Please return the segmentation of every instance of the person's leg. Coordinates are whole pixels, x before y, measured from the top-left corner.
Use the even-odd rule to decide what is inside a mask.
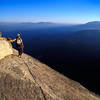
[[[16,45],[18,52],[18,58],[20,54],[20,45],[16,44]]]
[[[20,57],[21,57],[23,52],[23,48],[20,48],[19,53]]]
[[[21,59],[22,52],[23,54],[23,49],[21,45],[17,45],[18,53],[18,55]]]
[[[20,49],[18,49],[18,57],[20,57]]]

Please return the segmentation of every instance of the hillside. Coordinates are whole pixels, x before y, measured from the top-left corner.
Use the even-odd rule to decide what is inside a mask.
[[[26,54],[23,54],[22,58],[17,57],[17,52],[16,50],[12,50],[15,52],[11,55],[7,56],[4,58],[0,60],[0,100],[100,100],[99,96],[97,96],[89,91],[78,83],[66,77],[55,71],[46,65],[33,58]],[[1,50],[0,52],[2,52]]]

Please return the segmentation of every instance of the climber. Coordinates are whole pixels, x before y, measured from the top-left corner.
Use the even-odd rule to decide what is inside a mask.
[[[16,45],[18,52],[18,57],[20,57],[20,59],[23,52],[24,45],[22,40],[19,33],[18,35],[17,33],[17,35],[16,39],[11,40],[11,42],[15,42],[16,44]]]

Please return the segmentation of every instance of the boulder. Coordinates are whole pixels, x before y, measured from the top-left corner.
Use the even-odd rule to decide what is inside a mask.
[[[13,54],[13,51],[11,43],[9,41],[8,42],[6,38],[4,38],[0,37],[0,59],[1,59],[9,55]]]

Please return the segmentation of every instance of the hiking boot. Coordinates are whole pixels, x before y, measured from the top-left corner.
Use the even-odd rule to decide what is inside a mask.
[[[18,55],[19,58],[21,58],[21,55]]]

